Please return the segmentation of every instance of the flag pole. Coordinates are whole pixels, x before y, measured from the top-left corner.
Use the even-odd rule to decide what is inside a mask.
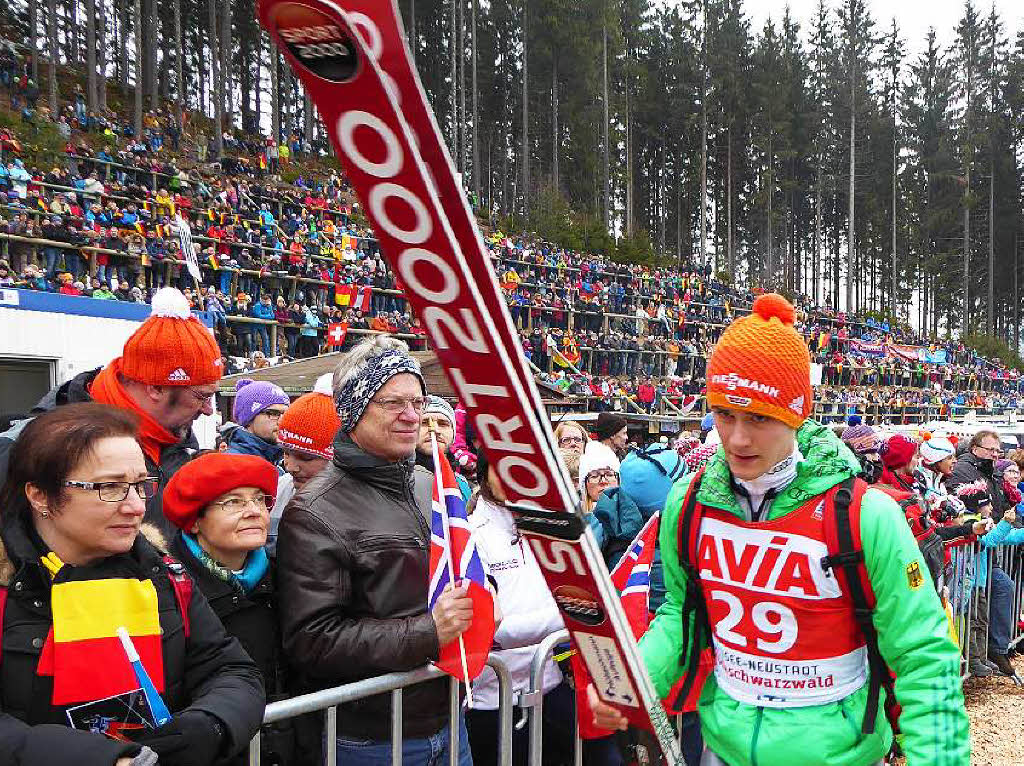
[[[448,570],[450,586],[455,587],[455,570],[452,557],[450,529],[446,498],[444,491],[440,461],[435,432],[430,432],[435,470],[435,487],[441,512],[446,542],[444,547],[446,564]],[[473,701],[465,645],[461,633],[457,638],[459,645],[462,666],[466,688],[467,702],[469,707],[473,707]]]

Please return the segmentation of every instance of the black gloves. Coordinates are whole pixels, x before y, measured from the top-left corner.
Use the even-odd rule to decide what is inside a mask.
[[[172,720],[136,741],[147,746],[158,754],[160,766],[212,766],[222,749],[224,737],[224,728],[220,721],[214,716],[201,711],[186,710],[175,715]]]

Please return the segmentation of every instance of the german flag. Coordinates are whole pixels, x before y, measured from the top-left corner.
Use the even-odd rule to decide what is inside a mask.
[[[117,635],[117,628],[124,627],[132,638],[145,667],[159,692],[164,690],[161,631],[156,590],[150,580],[124,579],[106,579],[57,583],[52,588],[53,629],[44,646],[37,671],[39,675],[52,675],[54,680],[52,701],[54,705],[67,705],[93,701],[138,689],[138,682]]]

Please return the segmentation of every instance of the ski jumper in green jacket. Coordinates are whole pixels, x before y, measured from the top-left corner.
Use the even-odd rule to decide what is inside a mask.
[[[907,569],[928,572],[898,504],[879,491],[867,489],[861,505],[860,528],[866,567],[877,601],[874,617],[881,654],[896,674],[896,697],[903,710],[899,720],[908,766],[966,766],[970,761],[968,722],[961,688],[959,650],[949,637],[947,622],[934,588],[914,586]],[[721,690],[713,674],[706,680],[698,708],[705,744],[730,766],[868,766],[884,759],[893,737],[881,704],[874,733],[862,736],[861,727],[867,696],[867,684],[837,702],[801,707],[763,707],[737,702]],[[659,695],[665,696],[681,675],[688,653],[705,647],[683,646],[682,607],[687,577],[680,564],[678,533],[682,505],[693,474],[678,481],[667,499],[659,534],[668,597],[639,646]],[[855,457],[828,428],[808,420],[795,433],[801,458],[794,479],[774,497],[762,521],[781,519],[861,470]],[[697,502],[747,520],[747,514],[733,490],[728,462],[721,449],[709,461],[696,495]]]

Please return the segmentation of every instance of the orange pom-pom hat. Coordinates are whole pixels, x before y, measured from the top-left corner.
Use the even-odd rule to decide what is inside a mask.
[[[755,299],[752,313],[733,322],[724,332],[713,350],[707,366],[707,400],[709,408],[719,407],[763,415],[783,422],[795,429],[809,416],[812,406],[812,392],[810,380],[810,358],[807,345],[794,328],[795,308],[782,296],[771,292]]]
[[[174,288],[162,288],[153,296],[151,316],[127,339],[122,353],[120,370],[127,378],[151,385],[193,386],[215,383],[223,376],[221,352],[211,331],[194,316],[184,295]]]

